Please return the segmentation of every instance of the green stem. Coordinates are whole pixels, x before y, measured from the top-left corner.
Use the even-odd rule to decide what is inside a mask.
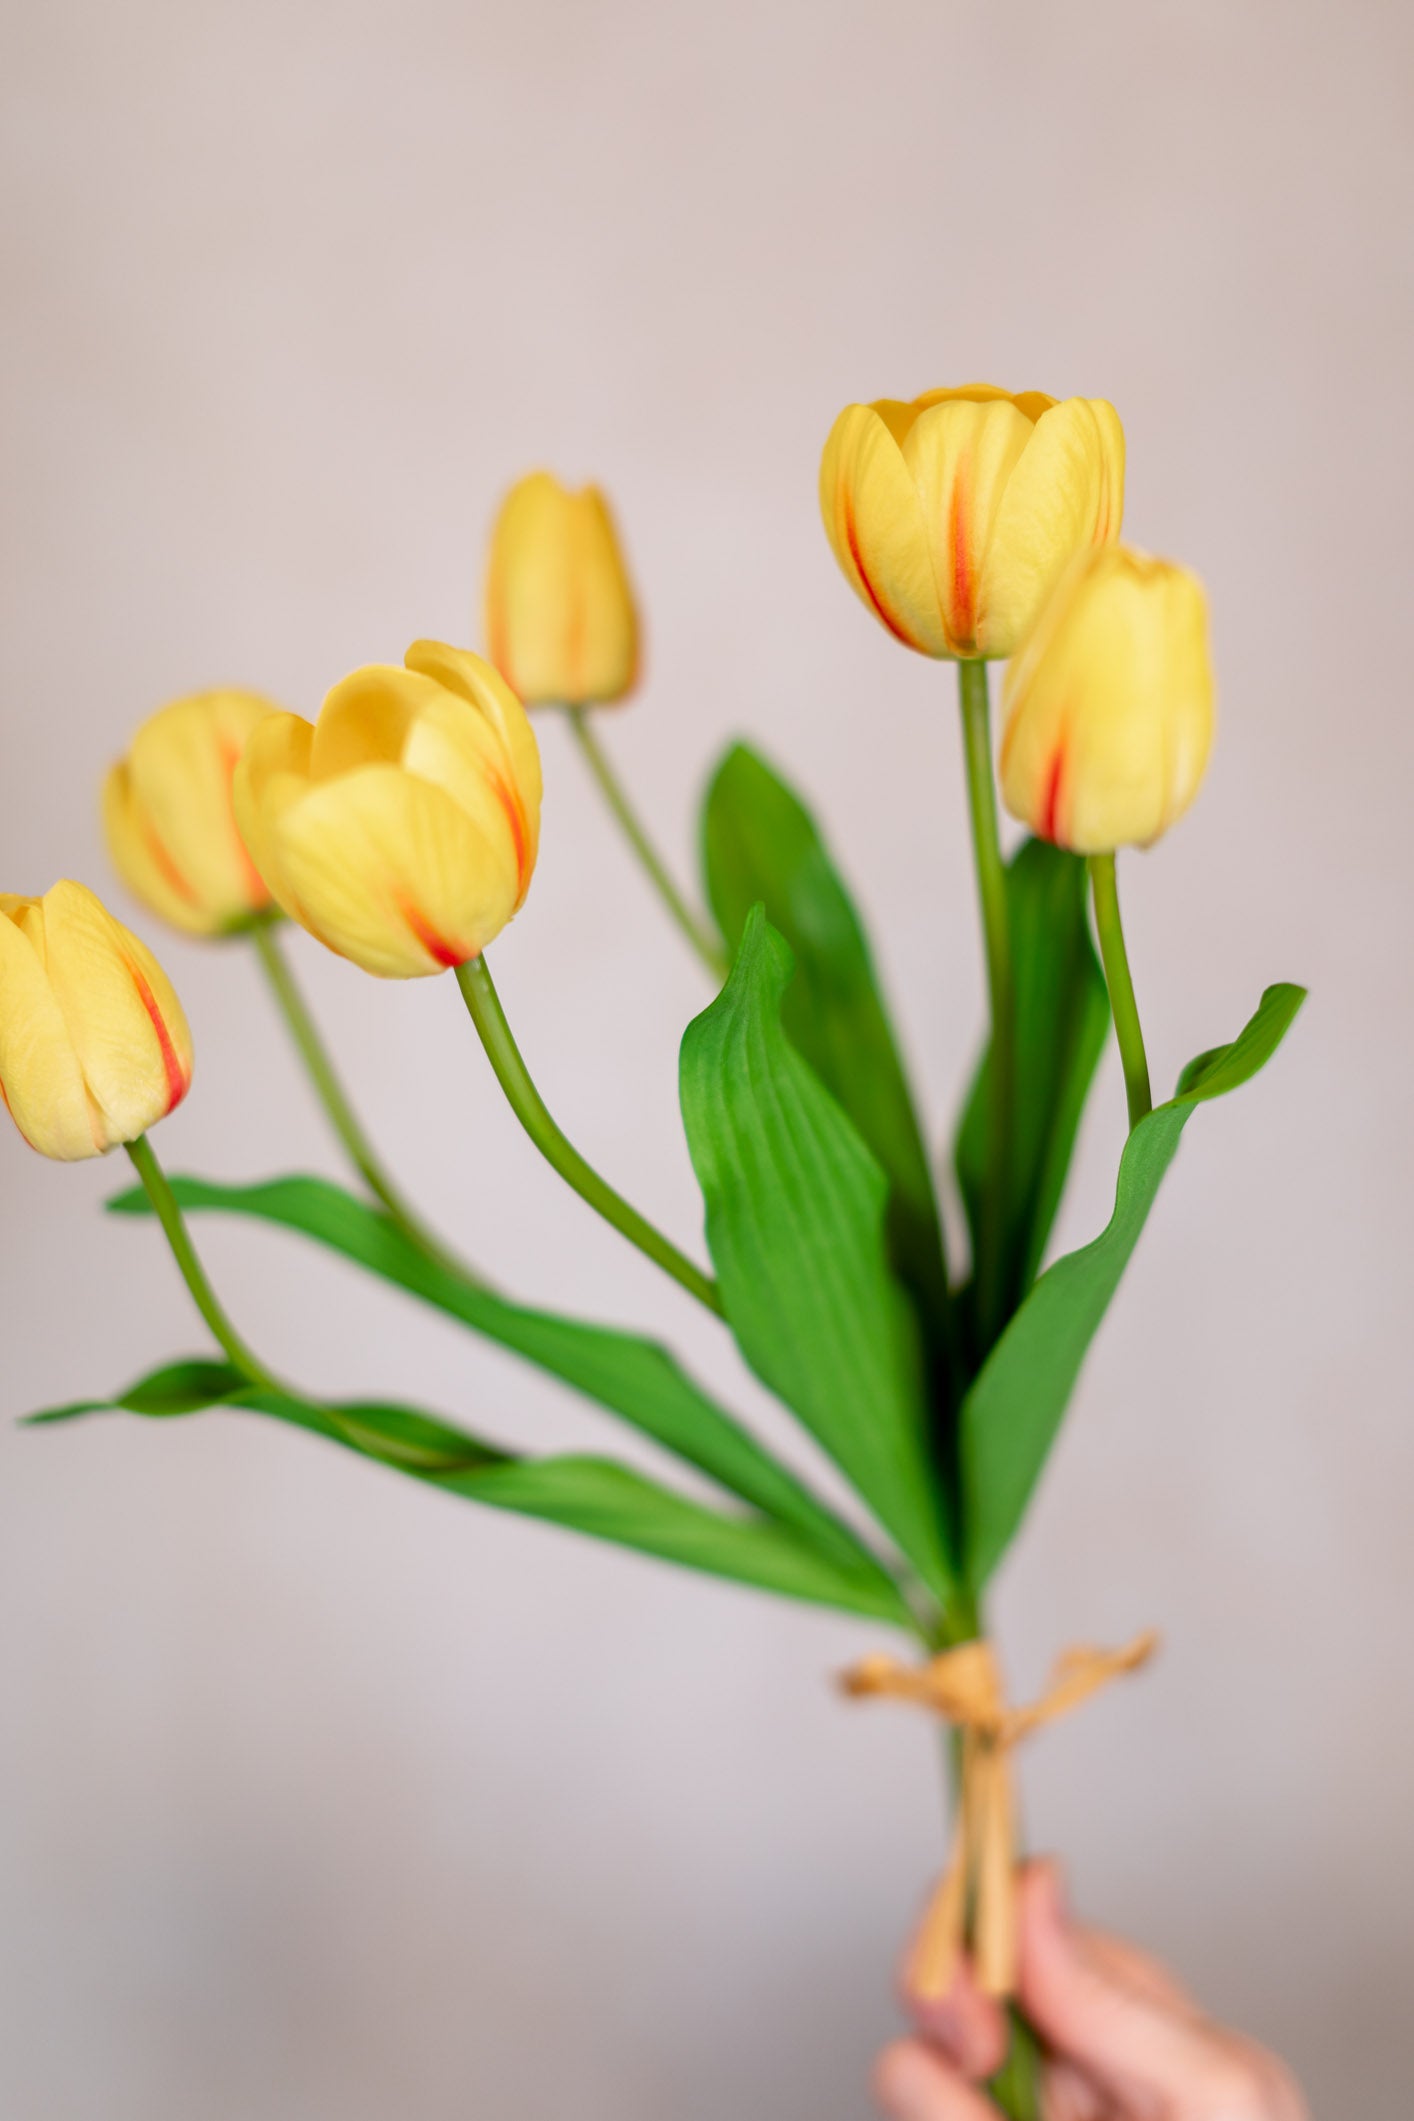
[[[590,724],[590,711],[584,707],[570,706],[567,710],[568,722],[581,752],[611,810],[674,922],[713,978],[722,979],[729,966],[716,938],[689,906],[650,839]]]
[[[516,1044],[483,954],[456,967],[456,978],[467,1007],[501,1087],[527,1134],[549,1163],[592,1208],[719,1317],[723,1313],[717,1284],[622,1198],[584,1159],[560,1130],[538,1092]]]
[[[987,669],[983,660],[970,659],[957,662],[968,796],[985,952],[991,1021],[988,1128],[988,1185],[976,1266],[978,1309],[984,1347],[1001,1324],[1010,1155],[1016,1087],[1015,1006],[1004,864],[1001,851],[991,745]]]
[[[1130,1131],[1153,1109],[1147,1058],[1123,933],[1117,890],[1115,855],[1111,853],[1088,857],[1097,929],[1127,1093]]]
[[[226,1356],[252,1383],[267,1389],[282,1390],[278,1380],[262,1365],[237,1332],[220,1303],[195,1251],[180,1206],[145,1134],[127,1144],[127,1151],[165,1234],[174,1257],[198,1309]]]
[[[260,920],[249,932],[279,1010],[332,1127],[364,1182],[398,1229],[430,1257],[468,1282],[481,1287],[480,1279],[442,1245],[409,1205],[384,1168],[355,1113],[270,922]]]

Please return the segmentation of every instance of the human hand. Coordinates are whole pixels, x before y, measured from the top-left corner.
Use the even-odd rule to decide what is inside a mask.
[[[1048,2049],[1044,2083],[1044,2121],[1309,2121],[1308,2109],[1294,2081],[1280,2062],[1250,2041],[1210,2023],[1164,1968],[1128,1944],[1071,1923],[1063,1906],[1058,1870],[1045,1863],[1028,1865],[1022,1879],[1020,2006]],[[1002,2007],[979,1992],[965,1967],[948,1996],[937,2004],[906,1996],[916,2034],[891,2045],[878,2060],[874,2082],[877,2100],[890,2121],[997,2121],[997,2109],[977,2087],[1002,2066],[1008,2039]]]

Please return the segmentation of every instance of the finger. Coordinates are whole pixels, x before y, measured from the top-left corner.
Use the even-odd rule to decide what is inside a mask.
[[[1117,2111],[1089,2078],[1069,2063],[1052,2061],[1044,2065],[1042,2110],[1046,2121],[1115,2121]]]
[[[998,2121],[996,2109],[933,2049],[919,2039],[895,2042],[878,2058],[873,2077],[874,2098],[889,2121]]]
[[[1058,2056],[1075,2066],[1123,2111],[1155,2109],[1176,2115],[1226,2112],[1265,2113],[1268,2107],[1255,2102],[1251,2054],[1184,2009],[1174,2009],[1116,1977],[1113,1953],[1092,1950],[1084,1933],[1070,1928],[1061,1906],[1058,1877],[1050,1865],[1031,1866],[1023,1881],[1021,1995],[1027,2015]]]
[[[1002,2009],[996,2001],[982,1994],[976,1983],[970,1963],[961,1962],[950,1990],[943,1998],[926,1998],[909,1988],[906,1971],[902,1990],[904,2006],[920,2034],[943,2053],[964,2076],[978,2081],[995,2073],[1005,2059],[1009,2035]]]
[[[1085,1928],[1077,1930],[1091,1963],[1103,1970],[1111,1980],[1149,2002],[1176,2013],[1198,2018],[1202,2015],[1190,1995],[1161,1963],[1128,1942],[1101,1931]]]

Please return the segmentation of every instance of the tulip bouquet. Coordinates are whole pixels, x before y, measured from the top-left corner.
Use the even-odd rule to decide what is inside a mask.
[[[227,1407],[285,1422],[463,1499],[552,1521],[768,1593],[861,1615],[914,1644],[918,1662],[873,1656],[846,1677],[850,1691],[913,1701],[956,1727],[956,1846],[918,1942],[917,1981],[940,1990],[966,1950],[989,1991],[1011,1994],[1016,1972],[1012,1747],[1148,1651],[1071,1651],[1037,1705],[1009,1707],[984,1622],[985,1589],[1024,1516],[1086,1355],[1191,1117],[1261,1069],[1293,1020],[1302,990],[1274,985],[1234,1040],[1198,1055],[1156,1106],[1116,896],[1116,852],[1158,841],[1199,789],[1214,726],[1204,595],[1190,573],[1121,546],[1124,435],[1109,404],[970,386],[846,409],[827,439],[819,483],[824,526],[842,574],[878,623],[908,649],[955,664],[991,1023],[951,1146],[959,1232],[946,1244],[937,1164],[924,1135],[859,913],[807,808],[781,775],[746,747],[732,747],[710,781],[701,822],[706,911],[699,913],[649,840],[599,741],[595,711],[630,692],[637,667],[635,609],[610,512],[596,490],[571,494],[540,472],[510,493],[495,528],[486,582],[484,655],[429,641],[336,683],[313,725],[246,693],[208,692],[163,708],[138,733],[104,789],[106,831],[117,871],[136,900],[180,931],[252,946],[354,1169],[348,1188],[306,1176],[237,1184],[165,1176],[147,1131],[188,1093],[193,1047],[179,1002],[149,950],[78,883],[0,902],[0,1084],[19,1131],[47,1156],[74,1160],[125,1145],[141,1184],[111,1205],[157,1218],[216,1347],[109,1394],[33,1417],[55,1422],[109,1406],[156,1418]],[[284,952],[282,916],[375,978],[453,976],[500,1087],[533,1143],[572,1189],[704,1305],[855,1493],[857,1510],[837,1510],[650,1336],[537,1308],[502,1291],[431,1232],[386,1171],[344,1092]],[[541,1098],[500,1003],[487,952],[524,903],[535,871],[543,783],[530,709],[559,712],[711,986],[681,1042],[681,1118],[704,1205],[705,1251],[654,1228],[566,1138]],[[660,1477],[604,1455],[523,1455],[417,1406],[323,1398],[275,1373],[235,1328],[199,1262],[187,1215],[217,1210],[284,1225],[546,1370],[659,1447]],[[1079,1251],[1047,1254],[1084,1103],[1112,1021],[1129,1105],[1110,1223]],[[1038,2112],[1041,2057],[1020,2020],[996,2099],[1016,2117]],[[1000,842],[986,666],[1006,659],[1000,793],[1028,833],[1008,862]]]

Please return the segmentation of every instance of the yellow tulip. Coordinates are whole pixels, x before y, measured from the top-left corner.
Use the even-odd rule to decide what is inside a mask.
[[[125,886],[155,914],[186,933],[209,937],[233,931],[270,906],[270,895],[241,838],[233,809],[232,786],[235,769],[251,731],[276,708],[269,701],[245,691],[219,690],[180,699],[157,711],[138,731],[125,758],[110,770],[103,789],[103,820],[111,859]]]
[[[1082,556],[1063,577],[1005,678],[1001,781],[1006,807],[1038,835],[1082,854],[1108,853],[1123,845],[1148,846],[1184,812],[1196,793],[1206,768],[1214,727],[1214,689],[1204,591],[1192,573],[1122,546]]]
[[[20,1131],[36,1150],[65,1162],[100,1155],[119,1143],[133,1141],[182,1102],[192,1077],[192,1043],[184,1013],[162,969],[145,945],[114,918],[90,890],[72,881],[59,881],[41,898],[0,894],[0,1092]]]
[[[1122,519],[1125,451],[1120,418],[1106,401],[1075,398],[1059,402],[1039,392],[1012,394],[981,384],[931,391],[909,403],[887,400],[845,408],[831,430],[821,463],[820,496],[825,528],[840,568],[861,599],[887,629],[905,644],[931,657],[1000,658],[1010,656],[1028,631],[1051,584],[1077,551],[1116,539]]]
[[[482,657],[423,640],[408,650],[404,668],[372,665],[356,671],[329,692],[315,726],[292,714],[271,715],[254,730],[236,773],[234,791],[239,826],[264,881],[281,907],[326,946],[379,977],[410,978],[434,973],[476,957],[520,908],[528,889],[537,856],[542,783],[538,748],[522,703]]]
[[[485,633],[489,657],[526,705],[557,704],[580,706],[619,700],[631,690],[638,670],[638,630],[634,600],[607,500],[595,485],[573,493],[543,470],[521,479],[505,497],[492,533],[484,596]]]

